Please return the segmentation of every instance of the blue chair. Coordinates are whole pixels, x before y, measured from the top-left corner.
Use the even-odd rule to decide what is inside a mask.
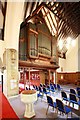
[[[42,98],[41,99],[42,102],[43,94],[39,93],[38,93],[37,96],[37,98]],[[39,99],[37,99],[37,100],[38,100]]]
[[[43,85],[44,84],[40,83],[40,87],[43,87]]]
[[[80,101],[80,90],[78,90],[77,93],[77,95]]]
[[[57,85],[57,89],[60,91],[62,89],[58,83]]]
[[[33,87],[35,89],[36,89],[34,84]]]
[[[56,109],[56,102],[53,102],[53,101],[52,97],[48,96],[47,95],[47,99],[48,107],[46,113],[47,114],[49,107],[49,106],[53,107],[53,111],[55,107]]]
[[[51,86],[47,85],[47,90],[51,91],[50,90],[50,87]]]
[[[35,88],[38,92],[39,90],[38,86],[35,86]]]
[[[50,90],[50,91],[55,92],[54,86],[52,84]]]
[[[45,83],[44,85],[43,83],[43,87],[46,87]]]
[[[76,91],[79,91],[80,89],[80,87],[78,87],[77,86]]]
[[[43,93],[43,91],[42,87],[39,86],[39,93]]]
[[[62,100],[65,100],[66,102],[69,101],[69,98],[67,98],[67,94],[63,91],[61,91]]]
[[[28,90],[28,87],[26,87],[26,90]]]
[[[76,94],[76,93],[74,89],[70,89],[70,93],[73,94],[77,95]]]
[[[50,87],[52,84],[53,83],[50,83]]]
[[[57,89],[56,84],[53,84],[54,88]]]
[[[46,95],[51,93],[47,91],[45,87],[43,87],[43,94],[47,94],[45,95],[48,96]]]
[[[71,117],[72,115],[72,111],[71,110],[68,106],[64,105],[62,101],[58,99],[56,99],[56,103],[58,111],[56,112],[60,111],[60,113],[62,113],[63,115],[63,113],[67,114],[67,118],[68,117],[68,113],[70,113],[71,111]]]
[[[69,94],[69,98],[70,96],[69,100],[69,104],[72,103],[73,104],[73,108],[75,103],[76,104],[80,106],[80,101],[78,101],[76,96],[73,94]]]

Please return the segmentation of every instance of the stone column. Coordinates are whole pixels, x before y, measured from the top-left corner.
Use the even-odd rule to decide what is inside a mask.
[[[23,12],[24,7],[24,0],[23,1],[23,2],[8,2],[7,0],[7,6],[6,17],[5,24],[4,39],[5,53],[6,51],[5,56],[7,56],[3,59],[5,59],[5,65],[6,69],[4,74],[5,76],[5,80],[2,81],[4,82],[3,85],[5,89],[4,93],[6,94],[4,95],[11,97],[9,96],[17,95],[19,92],[19,88],[18,84],[19,80],[18,71],[18,49],[19,37],[20,25],[23,20],[23,18],[24,10]],[[6,84],[5,82],[6,80]]]

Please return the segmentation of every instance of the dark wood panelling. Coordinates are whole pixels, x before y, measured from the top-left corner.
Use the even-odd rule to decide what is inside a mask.
[[[60,72],[62,73],[57,73],[57,83],[62,84],[73,84],[80,85],[80,72],[72,72],[68,73],[66,72],[64,73]]]

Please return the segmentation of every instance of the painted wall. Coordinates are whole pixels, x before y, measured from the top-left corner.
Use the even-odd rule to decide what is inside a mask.
[[[2,61],[3,61],[3,57],[4,49],[4,41],[0,40],[0,56]]]
[[[78,51],[78,45],[79,41],[78,43],[80,37],[79,35],[76,39],[75,46],[74,47],[70,46],[69,49],[66,54],[66,59],[63,59],[59,58],[59,64],[60,68],[56,71],[59,72],[61,72],[61,68],[63,68],[63,72],[75,72],[79,71],[80,67],[79,69],[78,63],[80,62],[78,62],[80,58],[79,55],[80,57],[79,53],[80,54]],[[80,49],[79,50],[80,52]]]
[[[66,67],[64,67],[66,63],[66,60],[61,58],[59,58],[59,69],[57,69],[57,72],[61,72],[62,70],[60,69],[63,69],[64,72],[66,69]]]
[[[3,61],[3,54],[5,49],[8,48],[13,48],[17,50],[18,50],[18,46],[19,36],[20,25],[23,20],[24,9],[24,0],[23,1],[23,2],[8,2],[7,5],[6,17],[5,26],[4,37],[4,41],[1,41],[0,39],[0,56]]]
[[[66,59],[67,57],[66,62],[66,71],[70,72],[74,72],[78,71],[78,38],[77,36],[75,46],[73,48],[72,45],[66,55]]]

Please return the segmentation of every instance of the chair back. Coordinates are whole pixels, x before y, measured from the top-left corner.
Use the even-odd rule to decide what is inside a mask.
[[[56,84],[53,84],[55,89],[56,89]]]
[[[61,89],[59,84],[57,84],[57,89],[60,90]]]
[[[67,96],[65,92],[63,91],[61,91],[61,94],[62,98],[67,98]]]
[[[34,90],[35,89],[35,85],[33,85]]]
[[[56,100],[57,107],[59,111],[65,112],[63,102],[61,100],[57,99]]]
[[[51,89],[54,90],[54,86],[52,85],[51,84]]]
[[[47,85],[47,88],[50,89],[50,87],[51,86]]]
[[[70,102],[71,101],[77,102],[77,99],[75,95],[73,94],[69,94],[70,98]]]
[[[80,87],[77,87],[76,90],[79,91],[80,89]]]
[[[39,86],[39,91],[42,92],[43,92],[42,88]]]
[[[77,95],[76,94],[76,93],[74,89],[70,89],[70,93]]]
[[[43,87],[46,87],[45,83],[44,85],[43,83]]]
[[[45,87],[43,87],[43,92],[47,92]]]
[[[28,90],[27,86],[26,89],[27,90]]]
[[[40,87],[43,87],[43,85],[44,84],[40,83]]]
[[[35,87],[37,91],[39,90],[38,86],[36,85]]]
[[[50,83],[50,87],[52,84],[53,83]]]
[[[78,96],[80,97],[80,90],[76,91],[78,92]]]
[[[49,96],[47,96],[47,103],[51,106],[53,106],[53,99]]]

